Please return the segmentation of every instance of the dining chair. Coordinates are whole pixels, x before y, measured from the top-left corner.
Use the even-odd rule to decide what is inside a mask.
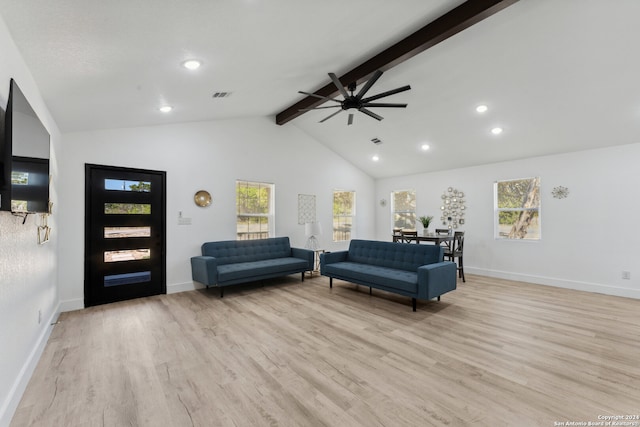
[[[410,243],[414,241],[417,243],[419,243],[417,239],[417,231],[407,231],[403,230],[402,232],[401,230],[401,240],[399,240],[403,243]]]
[[[444,248],[445,254],[446,257],[448,253],[451,253],[452,247],[452,241],[444,241],[439,244]],[[435,234],[438,235],[450,235],[452,230],[448,229],[437,228],[436,230],[435,228]]]
[[[462,278],[463,282],[466,282],[464,274],[463,261],[464,235],[464,231],[455,231],[453,241],[451,247],[453,248],[448,252],[445,250],[444,258],[455,262],[457,258],[457,265],[458,277]]]

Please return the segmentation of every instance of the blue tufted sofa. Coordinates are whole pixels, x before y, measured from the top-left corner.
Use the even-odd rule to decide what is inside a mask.
[[[362,240],[351,240],[349,250],[320,254],[321,275],[329,277],[331,288],[335,278],[370,287],[378,289],[411,297],[413,309],[416,312],[416,300],[438,298],[443,294],[456,289],[456,263],[443,260],[443,247],[434,245],[424,245]]]
[[[220,296],[223,297],[223,287],[236,284],[298,273],[302,273],[302,281],[304,281],[304,272],[313,270],[314,251],[290,247],[290,242],[288,236],[255,240],[206,242],[201,246],[202,256],[191,257],[192,279],[207,286],[220,286]]]

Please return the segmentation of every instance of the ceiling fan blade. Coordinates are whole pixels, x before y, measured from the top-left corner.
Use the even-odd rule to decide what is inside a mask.
[[[398,88],[385,92],[366,98],[362,100],[365,103],[388,96],[405,91],[406,91],[411,89],[410,85],[407,85],[402,87]]]
[[[298,91],[298,93],[310,96],[328,101],[332,101],[340,103],[341,101],[328,97],[326,97],[315,94],[302,91]]]
[[[402,108],[406,108],[408,104],[392,103],[363,103],[362,106],[365,107],[385,107]],[[326,107],[320,107],[323,108],[328,108]]]
[[[314,110],[332,108],[341,107],[341,105],[331,105],[329,106],[324,106],[312,108],[307,108],[297,110],[299,111],[312,111]]]
[[[350,113],[348,117],[348,125],[352,125],[353,121],[353,118],[354,114],[352,113]]]
[[[339,89],[340,93],[346,98],[350,97],[349,96],[349,95],[340,81],[337,76],[333,73],[328,73],[335,86]]]
[[[323,119],[318,122],[321,123],[329,119],[343,111],[345,111],[341,109],[337,111],[328,116]]]
[[[372,77],[371,77],[361,89],[356,96],[357,99],[361,100],[362,98],[366,93],[372,86],[380,77],[383,73],[382,71],[378,70],[376,70]]]
[[[360,108],[359,111],[375,119],[380,121],[383,120],[383,117],[376,114],[365,108]]]

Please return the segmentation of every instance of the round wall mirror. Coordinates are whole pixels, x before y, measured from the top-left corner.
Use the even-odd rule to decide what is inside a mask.
[[[201,207],[205,207],[209,206],[212,202],[212,198],[210,194],[206,191],[204,190],[200,190],[195,193],[194,200],[196,205]]]

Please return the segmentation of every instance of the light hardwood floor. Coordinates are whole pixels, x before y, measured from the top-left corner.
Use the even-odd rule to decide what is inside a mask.
[[[270,282],[267,287],[249,286],[227,291],[221,300],[216,290],[193,291],[110,304],[61,315],[12,422],[12,426],[463,426],[554,426],[554,422],[598,421],[598,416],[640,414],[640,301],[469,275],[466,283],[459,282],[457,291],[444,295],[441,302],[418,302],[418,311],[412,313],[410,299],[378,291],[335,280],[331,291],[326,278],[316,276],[300,284],[299,275]]]

